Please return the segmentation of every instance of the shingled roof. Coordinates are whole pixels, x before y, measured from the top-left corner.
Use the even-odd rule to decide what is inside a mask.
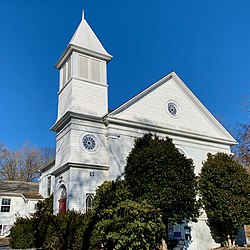
[[[10,195],[10,194],[14,195],[14,194],[18,195],[22,195],[27,199],[43,199],[43,197],[38,193],[39,191],[39,185],[38,183],[30,182],[15,181],[5,180],[0,180],[0,194],[3,195]]]

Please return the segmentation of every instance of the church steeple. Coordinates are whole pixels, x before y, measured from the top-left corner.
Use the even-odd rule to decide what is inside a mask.
[[[84,11],[83,9],[82,15],[82,19],[77,29],[71,39],[66,49],[56,64],[55,68],[60,68],[65,58],[65,57],[69,52],[70,48],[74,48],[80,50],[81,50],[87,54],[92,55],[93,55],[108,62],[112,59],[112,56],[106,51],[101,43],[89,25],[85,19],[84,15]]]
[[[81,21],[78,27],[62,55],[56,64],[56,68],[60,70],[60,82],[58,108],[58,121],[67,111],[71,112],[99,117],[101,117],[107,114],[108,110],[106,65],[113,57],[106,51],[97,37],[87,22],[84,17],[84,12],[83,12]]]
[[[53,175],[55,175],[56,182],[55,186],[65,187],[67,193],[72,195],[67,197],[67,209],[84,209],[85,205],[85,201],[80,198],[75,199],[74,195],[82,194],[83,196],[88,197],[94,193],[96,185],[100,185],[103,179],[108,179],[108,155],[106,151],[108,150],[106,135],[107,135],[106,127],[102,119],[108,112],[108,91],[106,67],[112,57],[104,48],[95,34],[90,27],[85,19],[83,13],[83,17],[77,29],[55,67],[60,70],[60,82],[58,96],[58,115],[57,120],[51,129],[57,133],[56,138],[56,152],[55,166],[53,170]],[[54,194],[54,208],[58,209],[58,200],[61,200],[61,191]],[[94,179],[93,169],[99,170]],[[86,181],[90,184],[83,188],[82,183]],[[75,180],[85,180],[79,182]]]
[[[84,17],[84,10],[82,13],[82,20],[76,31],[73,36],[68,46],[71,45],[83,48],[89,51],[89,53],[94,52],[95,54],[98,53],[101,57],[101,55],[106,58],[108,58],[105,60],[110,60],[112,57],[104,48],[95,34],[88,24]]]

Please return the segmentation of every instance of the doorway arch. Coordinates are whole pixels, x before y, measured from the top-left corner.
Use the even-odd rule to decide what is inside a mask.
[[[67,190],[65,186],[66,185],[61,185],[60,188],[60,197],[58,201],[59,203],[59,213],[65,213],[67,210]]]

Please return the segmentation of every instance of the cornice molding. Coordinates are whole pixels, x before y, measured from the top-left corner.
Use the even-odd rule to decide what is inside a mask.
[[[84,48],[80,47],[76,45],[69,44],[68,46],[63,53],[59,59],[54,67],[57,69],[61,69],[64,63],[68,58],[74,51],[82,54],[94,57],[105,61],[108,62],[112,59],[112,55],[102,54],[101,53]]]
[[[85,169],[92,169],[108,171],[109,170],[109,166],[107,165],[103,165],[89,164],[77,163],[71,162],[69,162],[65,164],[58,168],[50,174],[57,176],[71,168],[71,167]]]
[[[148,132],[157,133],[163,133],[171,135],[179,136],[183,137],[197,140],[204,141],[226,145],[234,145],[238,143],[232,140],[228,140],[207,136],[198,134],[190,132],[188,132],[177,130],[167,128],[153,125],[131,121],[125,120],[118,118],[119,119],[112,117],[106,117],[106,123],[109,127],[109,124],[115,124],[127,127],[129,127],[144,130]]]
[[[90,121],[94,122],[103,123],[103,117],[99,117],[77,113],[69,111],[68,111],[52,126],[50,130],[55,132],[58,133],[66,124],[70,122],[72,118],[73,118]]]

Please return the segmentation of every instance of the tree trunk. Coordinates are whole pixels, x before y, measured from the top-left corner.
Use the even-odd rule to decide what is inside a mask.
[[[162,243],[160,249],[161,250],[167,250],[167,245],[164,239],[162,239]]]
[[[228,234],[227,239],[228,248],[233,248],[235,245],[235,241],[233,235],[229,235]]]

